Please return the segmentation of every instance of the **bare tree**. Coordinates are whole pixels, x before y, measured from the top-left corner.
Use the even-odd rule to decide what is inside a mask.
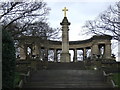
[[[32,23],[28,26],[26,31],[22,33],[26,36],[38,36],[42,38],[47,40],[50,39],[59,39],[60,37],[59,38],[58,34],[60,30],[59,28],[51,28],[49,24],[45,22],[34,22],[36,23]]]
[[[46,16],[49,12],[50,8],[46,7],[46,3],[41,1],[42,2],[6,2],[6,3],[4,2],[0,3],[1,8],[0,10],[2,14],[1,13],[0,20],[3,26],[3,28],[10,32],[13,37],[16,38],[22,36],[22,35],[27,36],[39,36],[43,38],[43,37],[49,39],[56,39],[58,37],[58,33],[60,29],[55,29],[50,27],[46,20]]]
[[[3,29],[5,29],[9,31],[10,32],[12,32],[12,35],[17,35],[15,34],[21,33],[25,31],[27,26],[28,26],[32,23],[37,21],[41,21],[41,22],[46,20],[46,16],[49,12],[50,9],[47,6],[46,8],[46,3],[41,1],[42,2],[1,2],[0,5],[1,6],[0,11],[1,12],[0,17],[0,22],[2,23]]]
[[[85,33],[87,34],[91,34],[104,35],[110,35],[114,38],[113,39],[120,41],[120,2],[117,2],[114,6],[110,6],[107,10],[100,14],[96,19],[97,20],[90,21],[92,20],[86,21],[86,24],[82,27],[85,29]]]

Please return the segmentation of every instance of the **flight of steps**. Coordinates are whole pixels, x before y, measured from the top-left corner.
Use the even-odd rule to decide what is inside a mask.
[[[85,67],[81,68],[77,62],[77,64],[74,64],[68,63],[68,66],[67,66],[67,63],[61,63],[63,64],[57,63],[51,63],[53,64],[49,64],[47,69],[45,70],[39,70],[37,71],[32,75],[30,80],[26,84],[25,83],[23,88],[112,88],[112,85],[111,84],[106,82],[104,79],[104,77],[101,71],[89,70],[83,70],[84,68]],[[68,67],[69,66],[70,66],[72,67]],[[70,65],[74,65],[72,66]],[[78,67],[77,65],[78,64]]]
[[[82,62],[76,62],[72,63],[74,62],[68,63],[63,62],[65,63],[53,63],[51,62],[47,64],[47,69],[50,70],[84,70],[85,68],[84,63]]]

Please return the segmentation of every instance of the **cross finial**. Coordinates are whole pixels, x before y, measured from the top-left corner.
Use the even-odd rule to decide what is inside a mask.
[[[64,17],[66,17],[66,11],[68,11],[68,10],[65,6],[64,9],[61,10],[64,11]]]

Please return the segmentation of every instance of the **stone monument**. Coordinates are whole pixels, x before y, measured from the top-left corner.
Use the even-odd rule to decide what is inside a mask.
[[[70,58],[69,47],[69,27],[70,23],[67,18],[66,15],[66,11],[67,11],[69,10],[65,7],[62,11],[64,11],[64,17],[61,23],[60,24],[62,27],[62,51],[60,59],[60,62],[70,62]]]

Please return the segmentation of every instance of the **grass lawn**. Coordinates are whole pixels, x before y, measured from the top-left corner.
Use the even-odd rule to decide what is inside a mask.
[[[112,78],[115,82],[115,84],[117,84],[120,88],[120,73],[114,73]]]

